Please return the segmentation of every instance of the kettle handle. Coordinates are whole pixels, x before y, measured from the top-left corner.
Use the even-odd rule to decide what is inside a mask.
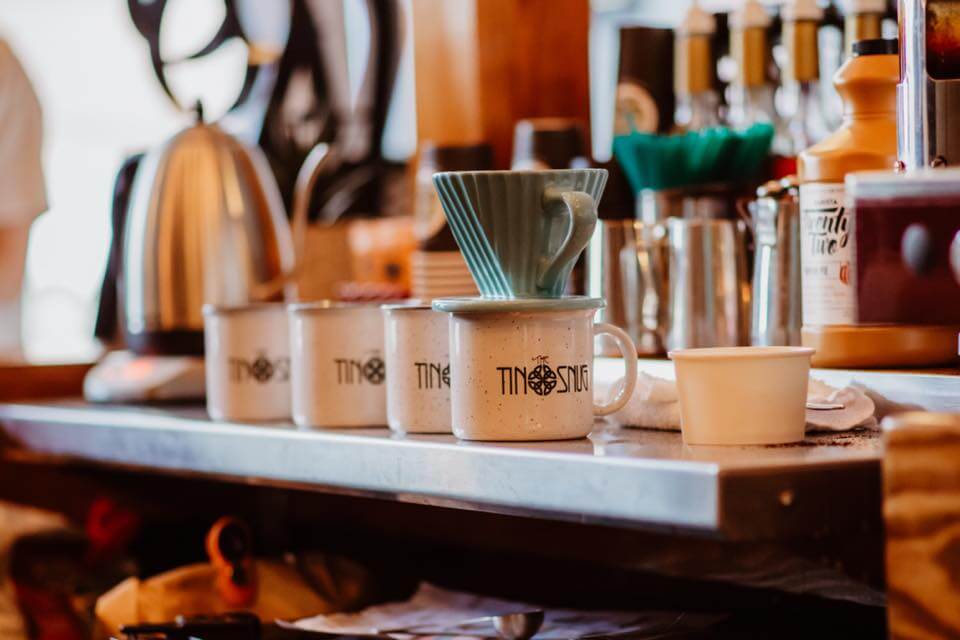
[[[258,582],[253,553],[252,535],[246,524],[237,518],[227,516],[216,521],[207,534],[205,544],[210,563],[216,569],[215,588],[218,596],[231,608],[249,607],[256,601],[258,590]]]
[[[111,207],[112,236],[100,294],[94,332],[94,336],[107,346],[112,345],[120,337],[121,327],[119,319],[120,315],[120,304],[119,282],[122,270],[122,249],[128,208],[137,171],[144,157],[144,153],[137,153],[125,159],[115,178]]]

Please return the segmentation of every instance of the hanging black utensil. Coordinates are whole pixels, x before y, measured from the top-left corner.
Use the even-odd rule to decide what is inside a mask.
[[[184,108],[171,89],[165,71],[166,66],[204,57],[214,52],[234,38],[238,38],[249,44],[240,24],[234,0],[224,0],[225,12],[223,20],[215,33],[208,42],[195,52],[184,57],[164,60],[160,50],[160,36],[164,11],[168,0],[128,0],[128,8],[135,27],[148,43],[152,68],[157,79],[166,94],[178,108]],[[260,64],[252,64],[248,63],[244,81],[237,98],[231,108],[235,108],[247,100],[252,90]]]

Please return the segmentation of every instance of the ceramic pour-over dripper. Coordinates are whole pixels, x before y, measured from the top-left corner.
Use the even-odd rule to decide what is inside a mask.
[[[597,206],[607,179],[607,171],[603,169],[574,169],[576,170],[447,172],[435,174],[433,180],[451,229],[482,295],[486,297],[518,298],[523,297],[553,298],[562,296],[566,282],[576,260],[589,241],[597,221]]]

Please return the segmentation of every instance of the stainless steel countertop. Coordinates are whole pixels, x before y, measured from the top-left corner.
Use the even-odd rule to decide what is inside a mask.
[[[395,436],[385,429],[302,431],[288,424],[258,426],[210,422],[202,407],[156,408],[90,405],[78,400],[0,405],[0,422],[10,441],[31,453],[109,465],[382,498],[415,503],[573,521],[702,534],[739,540],[818,535],[857,529],[879,521],[881,437],[875,432],[813,436],[798,445],[767,447],[686,447],[677,433],[617,428],[599,422],[588,440],[540,443],[469,443],[444,435]],[[911,374],[866,374],[877,388],[909,389]],[[935,379],[943,397],[960,398],[960,376],[916,376]],[[669,376],[668,362],[642,361],[642,370]],[[598,365],[598,379],[609,378],[619,364],[608,361]],[[825,372],[824,378],[839,383],[851,372]]]
[[[542,443],[467,443],[445,435],[394,436],[386,429],[301,431],[290,425],[253,426],[210,422],[202,408],[156,408],[92,406],[79,401],[0,405],[0,419],[7,436],[30,452],[122,466],[221,477],[259,483],[374,496],[409,502],[605,524],[692,530],[738,539],[818,531],[831,526],[856,526],[869,508],[861,500],[879,488],[880,439],[877,434],[814,437],[801,445],[769,447],[685,447],[677,433],[615,428],[600,424],[588,440]],[[814,514],[826,510],[840,517],[835,521]]]
[[[713,536],[733,540],[753,540],[859,531],[879,523],[881,438],[876,432],[811,436],[800,445],[769,447],[685,447],[677,433],[617,428],[599,422],[588,440],[545,443],[471,443],[440,435],[397,436],[384,429],[301,431],[288,424],[260,426],[211,423],[202,407],[146,407],[89,405],[77,399],[48,402],[0,404],[0,425],[20,457],[24,452],[82,462],[379,498],[446,507]],[[857,384],[868,388],[882,414],[904,408],[960,411],[960,377],[951,371],[928,373],[818,371],[812,375],[834,385]],[[641,371],[672,378],[672,364],[664,360],[641,360]],[[603,359],[596,368],[598,385],[616,376],[621,362]]]

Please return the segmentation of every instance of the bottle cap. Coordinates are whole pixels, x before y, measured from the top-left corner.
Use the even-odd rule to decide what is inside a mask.
[[[887,6],[886,0],[843,0],[841,3],[841,9],[844,15],[852,15],[868,13],[877,13],[881,14],[886,12]]]
[[[818,4],[816,0],[788,0],[782,5],[781,12],[781,16],[784,21],[813,21],[820,22],[823,18],[824,12]]]
[[[730,14],[728,22],[730,29],[743,30],[754,28],[767,28],[771,23],[771,19],[768,13],[757,0],[746,0],[734,11]]]
[[[853,56],[886,55],[897,55],[899,52],[899,43],[897,39],[886,39],[878,38],[876,39],[867,39],[854,42],[851,49]]]
[[[702,9],[697,2],[694,2],[687,11],[683,19],[676,29],[676,34],[682,36],[713,35],[716,31],[716,20],[712,14]]]

